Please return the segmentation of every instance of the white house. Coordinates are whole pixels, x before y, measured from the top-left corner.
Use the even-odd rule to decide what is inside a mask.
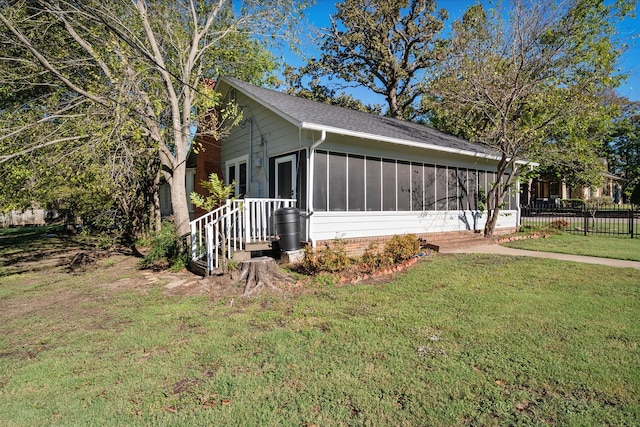
[[[370,241],[395,235],[411,233],[427,238],[435,233],[470,233],[483,228],[486,217],[479,209],[478,200],[498,178],[495,173],[498,157],[490,148],[443,133],[427,126],[347,109],[296,97],[231,78],[222,78],[217,81],[216,91],[222,94],[227,102],[236,102],[244,118],[220,143],[220,163],[226,182],[236,181],[236,194],[247,199],[295,199],[295,204],[303,213],[301,238],[315,246],[326,244],[337,238],[343,240],[351,252],[362,250]],[[513,193],[497,223],[496,231],[514,230],[518,223],[518,193]]]

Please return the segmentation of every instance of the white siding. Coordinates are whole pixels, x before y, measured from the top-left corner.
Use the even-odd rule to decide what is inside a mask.
[[[225,137],[221,146],[221,165],[232,159],[251,154],[248,167],[249,181],[247,192],[247,197],[269,197],[269,158],[275,156],[299,150],[301,142],[298,128],[252,100],[238,91],[236,102],[242,108],[243,119],[240,124],[232,129],[229,135]]]
[[[473,211],[425,211],[423,212],[315,212],[310,218],[312,230],[310,237],[313,240],[329,240],[337,238],[357,238],[379,236],[387,236],[412,233],[416,234],[473,230],[483,230],[488,215],[484,213],[474,221]],[[495,229],[517,227],[517,210],[511,211],[501,211]]]

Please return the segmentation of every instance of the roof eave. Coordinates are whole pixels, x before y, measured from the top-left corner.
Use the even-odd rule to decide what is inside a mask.
[[[239,88],[226,78],[222,77],[216,81],[216,89],[222,81],[228,86],[241,91],[252,100],[275,113],[293,125],[301,129],[320,131],[342,135],[349,136],[407,146],[416,148],[429,149],[442,152],[458,154],[470,157],[475,157],[490,160],[499,161],[500,157],[495,155],[435,145],[421,142],[409,141],[404,139],[387,137],[379,135],[355,131],[307,122],[301,122],[280,110],[275,107],[261,98]],[[537,164],[523,160],[518,160],[516,164],[526,164],[538,166]]]

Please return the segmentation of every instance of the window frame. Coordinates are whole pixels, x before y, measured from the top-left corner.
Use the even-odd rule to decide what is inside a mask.
[[[244,155],[227,161],[225,163],[225,182],[228,186],[235,180],[235,185],[233,195],[233,197],[242,198],[246,197],[249,190],[249,181],[250,172],[248,168],[248,155]],[[245,190],[244,194],[240,191],[243,187],[240,178],[241,174],[240,172],[241,165],[245,166],[246,173],[244,185]],[[234,169],[234,177],[229,176],[232,168]]]

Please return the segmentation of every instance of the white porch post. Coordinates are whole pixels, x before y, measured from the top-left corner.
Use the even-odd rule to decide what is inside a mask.
[[[313,215],[314,207],[313,201],[314,185],[314,161],[316,148],[326,140],[326,131],[322,129],[320,139],[311,145],[308,152],[308,173],[307,204],[307,209],[309,213],[307,220],[307,235],[311,241],[313,249],[316,247],[316,240],[314,239],[312,234],[313,230]]]

